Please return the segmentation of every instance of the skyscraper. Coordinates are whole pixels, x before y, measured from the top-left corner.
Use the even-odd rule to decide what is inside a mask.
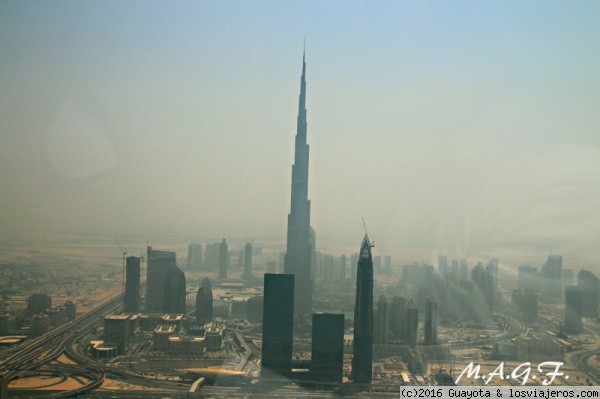
[[[198,290],[196,300],[196,308],[195,312],[196,322],[197,325],[203,325],[211,322],[213,317],[213,297],[211,285],[208,277],[203,279]]]
[[[251,277],[252,273],[252,245],[249,241],[245,246],[244,253],[244,270],[243,274],[245,278],[247,278]]]
[[[425,345],[438,345],[438,331],[439,309],[438,301],[436,296],[433,294],[428,296],[426,300],[425,311],[425,322],[424,341]]]
[[[374,321],[374,327],[373,331],[374,337],[374,343],[381,344],[387,343],[387,338],[389,327],[390,303],[388,297],[384,295],[380,295],[377,306],[377,310],[375,314]]]
[[[164,291],[166,274],[169,268],[176,265],[176,255],[174,252],[153,250],[152,247],[147,247],[147,275],[146,306],[146,311],[152,313],[162,313],[164,310]]]
[[[166,313],[170,313],[185,314],[186,300],[186,281],[184,272],[180,268],[175,265],[171,265],[167,271],[165,276],[164,295],[164,304],[163,311]]]
[[[406,310],[406,343],[411,346],[416,347],[418,343],[418,309],[417,305],[414,300],[410,297]]]
[[[222,239],[219,249],[219,278],[222,279],[227,278],[228,274],[228,266],[229,260],[228,247],[226,239]]]
[[[582,289],[582,299],[583,303],[582,314],[583,317],[592,317],[596,316],[599,296],[599,280],[592,272],[585,270],[581,270],[577,276],[577,285]]]
[[[488,267],[484,267],[480,262],[472,269],[472,280],[479,289],[490,315],[493,311],[494,307],[494,284],[493,271]]]
[[[373,337],[373,259],[371,251],[372,246],[366,234],[361,245],[357,271],[357,276],[354,319],[354,333],[352,367],[352,377],[355,383],[370,383],[372,379]]]
[[[554,303],[560,303],[562,296],[562,256],[558,255],[550,255],[542,268],[542,274],[544,278],[544,291],[543,293],[545,298]]]
[[[576,286],[567,286],[565,293],[565,314],[564,331],[571,333],[579,333],[583,332],[582,316],[583,298],[583,293],[580,287]]]
[[[264,283],[263,320],[262,367],[277,372],[291,372],[292,360],[293,328],[294,300],[294,276],[289,274],[264,274]]]
[[[202,254],[202,248],[201,244],[193,243],[188,244],[188,256],[187,263],[188,269],[195,269],[199,268],[201,264]]]
[[[138,257],[130,256],[126,258],[126,278],[124,298],[124,311],[127,313],[136,313],[140,311],[140,263],[141,259]]]
[[[308,197],[309,148],[307,141],[306,81],[305,77],[306,69],[305,57],[303,55],[303,65],[301,79],[301,89],[299,99],[299,107],[297,121],[297,132],[295,138],[295,159],[292,167],[291,204],[290,212],[288,216],[287,249],[284,264],[284,273],[295,275],[295,306],[298,314],[306,315],[312,312],[311,248],[310,237],[310,201]]]

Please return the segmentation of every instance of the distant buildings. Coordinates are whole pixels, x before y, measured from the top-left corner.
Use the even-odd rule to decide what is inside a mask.
[[[562,263],[562,256],[558,255],[550,255],[542,268],[543,284],[543,296],[549,301],[555,303],[560,303],[562,298],[562,292],[563,288],[562,279],[563,270]]]
[[[250,278],[252,275],[252,255],[253,257],[252,249],[252,245],[249,241],[245,246],[244,251],[244,269],[243,274],[244,278]]]
[[[190,243],[188,246],[188,251],[187,266],[189,270],[197,269],[201,266],[202,260],[202,248],[201,244],[195,243]]]
[[[565,293],[565,314],[564,331],[570,333],[579,333],[583,332],[582,316],[583,302],[583,293],[580,287],[576,286],[567,286]]]
[[[360,256],[358,262],[356,286],[355,308],[354,315],[354,333],[352,367],[352,377],[355,383],[370,383],[372,379],[373,337],[373,259],[371,251],[372,246],[366,234],[360,248]]]
[[[480,262],[472,269],[472,280],[475,285],[479,290],[482,296],[486,307],[488,311],[486,316],[490,315],[493,311],[494,307],[494,274],[493,270],[489,267],[484,267]]]
[[[227,239],[223,239],[220,245],[219,250],[219,279],[224,279],[228,277],[228,269],[229,263],[228,246],[226,240]]]
[[[585,270],[581,270],[577,276],[577,285],[582,291],[582,317],[595,317],[597,313],[598,302],[599,298],[599,280],[592,272]]]
[[[141,258],[133,256],[126,257],[126,275],[124,299],[124,312],[129,313],[136,313],[140,311],[140,287],[141,267],[140,269]]]

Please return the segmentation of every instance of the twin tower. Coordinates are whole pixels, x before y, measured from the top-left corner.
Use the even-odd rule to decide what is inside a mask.
[[[293,372],[292,357],[294,314],[304,319],[312,313],[313,282],[311,276],[312,255],[315,244],[310,225],[310,201],[308,197],[309,149],[307,142],[306,75],[305,53],[303,54],[303,61],[295,143],[295,157],[292,169],[291,194],[291,208],[288,216],[287,249],[284,261],[284,274],[265,274],[264,285],[262,366],[264,371],[269,370],[292,378],[316,380],[343,381],[344,314],[312,314],[312,356],[309,370]],[[370,383],[372,378],[373,308],[373,266],[370,241],[366,235],[361,246],[357,272],[357,283],[354,320],[354,339],[352,369],[352,378],[357,383]]]

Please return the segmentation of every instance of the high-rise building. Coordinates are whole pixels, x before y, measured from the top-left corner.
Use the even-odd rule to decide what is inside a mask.
[[[549,255],[546,262],[542,267],[542,271],[544,286],[543,296],[552,303],[560,303],[562,296],[562,272],[562,256],[558,255]]]
[[[196,308],[195,312],[196,322],[197,325],[203,325],[211,322],[213,317],[213,297],[211,285],[207,276],[202,281],[198,290],[196,298]]]
[[[352,367],[352,377],[354,382],[359,383],[370,383],[372,379],[373,337],[373,259],[371,250],[372,246],[366,234],[363,240],[361,246],[357,269],[356,288],[354,319],[354,333]]]
[[[146,295],[146,311],[150,313],[162,313],[164,310],[164,304],[165,280],[167,272],[171,266],[176,266],[176,253],[167,251],[158,251],[149,246],[147,249],[147,264]]]
[[[522,265],[518,267],[518,288],[522,290],[532,289],[537,291],[541,288],[540,283],[540,277],[538,273],[537,268],[527,265]]]
[[[245,246],[244,251],[244,270],[243,274],[245,278],[248,278],[252,276],[252,245],[249,241]]]
[[[340,279],[344,280],[346,278],[347,270],[347,258],[345,254],[342,254],[340,258]]]
[[[406,310],[408,302],[408,299],[404,297],[393,297],[390,307],[390,318],[389,327],[390,331],[393,335],[393,341],[404,341],[406,338]]]
[[[447,256],[443,255],[439,255],[438,258],[438,271],[442,276],[446,275],[447,271]]]
[[[459,280],[462,281],[467,281],[469,280],[468,273],[468,263],[466,259],[462,259],[460,260],[459,273]]]
[[[410,297],[406,310],[406,343],[412,347],[416,347],[418,343],[418,309],[417,305],[414,300]]]
[[[492,278],[494,289],[497,289],[498,285],[499,265],[498,259],[491,259],[488,263],[488,268],[492,274]]]
[[[313,314],[312,333],[312,356],[310,370],[313,379],[335,382],[342,382],[343,372],[344,327],[344,314]]]
[[[480,262],[472,269],[472,280],[479,290],[483,298],[485,304],[490,314],[493,312],[494,306],[494,298],[493,271],[488,267],[484,267]]]
[[[292,168],[291,199],[291,205],[288,217],[287,246],[284,269],[286,274],[293,274],[295,278],[295,306],[299,315],[309,315],[312,311],[312,301],[313,281],[311,277],[311,256],[312,252],[310,236],[310,201],[308,197],[309,146],[307,142],[306,80],[306,65],[304,55],[301,79],[301,89],[299,99],[299,108],[297,122],[297,132],[295,138],[295,159]]]
[[[219,278],[222,279],[227,278],[228,274],[229,258],[228,249],[228,245],[226,239],[222,239],[219,249]]]
[[[170,313],[185,314],[186,302],[186,281],[184,272],[180,268],[173,264],[168,270],[165,276],[164,295],[164,306],[163,311],[166,313]]]
[[[187,266],[189,270],[196,269],[201,266],[202,254],[202,248],[201,244],[195,243],[190,243],[188,246],[188,251]]]
[[[294,302],[294,275],[288,274],[264,274],[264,280],[262,358],[262,367],[277,372],[291,372],[292,360],[293,328]]]
[[[384,268],[388,273],[391,272],[391,257],[390,255],[386,255],[384,258]]]
[[[124,312],[129,313],[138,313],[140,310],[140,282],[141,272],[140,265],[141,259],[138,257],[130,256],[126,258],[126,277],[124,299]]]
[[[374,343],[378,344],[382,344],[387,343],[387,337],[389,329],[389,325],[390,305],[388,297],[384,295],[380,295],[374,320],[373,339]]]
[[[425,320],[424,343],[426,345],[438,345],[438,334],[439,312],[439,307],[437,297],[433,294],[428,296],[426,300],[425,311]]]
[[[596,317],[599,294],[599,280],[592,272],[585,270],[581,270],[577,276],[577,285],[581,288],[583,297],[582,298],[583,303],[582,314],[583,317]]]
[[[583,332],[582,316],[583,298],[583,293],[580,287],[576,286],[567,286],[565,293],[565,316],[564,331],[571,333],[579,333]]]

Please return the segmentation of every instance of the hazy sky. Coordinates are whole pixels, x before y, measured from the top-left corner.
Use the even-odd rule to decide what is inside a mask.
[[[326,252],[359,248],[363,216],[380,253],[391,253],[396,259],[433,261],[439,252],[453,256],[495,256],[507,260],[519,252],[539,254],[540,264],[549,252],[564,254],[566,266],[596,264],[600,250],[600,2],[557,2],[323,1],[0,1],[0,233],[64,230],[116,235],[182,234],[197,237],[255,238],[285,243],[303,44],[306,36],[308,133],[310,148],[309,196],[319,248]]]

